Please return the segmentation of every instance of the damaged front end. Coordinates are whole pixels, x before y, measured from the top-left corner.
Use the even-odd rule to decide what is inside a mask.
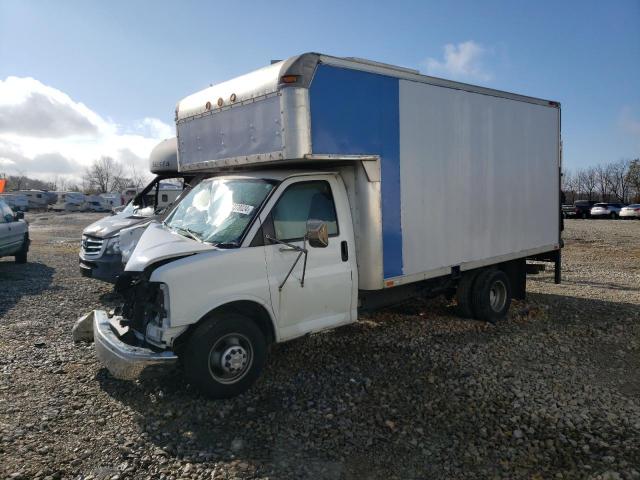
[[[149,367],[164,367],[175,364],[178,359],[177,355],[169,349],[173,337],[165,337],[166,332],[170,330],[169,319],[169,292],[167,284],[149,281],[150,272],[125,272],[116,282],[115,291],[123,297],[123,304],[114,310],[114,314],[110,316],[104,311],[94,311],[93,328],[96,353],[99,359],[112,375],[121,379],[136,379]]]
[[[123,303],[113,312],[120,318],[119,322],[122,327],[127,329],[128,338],[129,342],[137,342],[142,347],[147,343],[156,348],[166,348],[162,338],[163,330],[169,326],[169,291],[166,284],[158,282],[152,282],[148,280],[148,275],[144,273],[135,274],[126,273],[118,279],[114,290],[123,297]]]
[[[97,357],[113,376],[120,379],[131,380],[140,377],[143,372],[151,368],[164,368],[175,365],[179,358],[170,350],[155,350],[130,344],[123,340],[124,335],[119,335],[118,317],[109,317],[105,311],[97,310],[94,313],[93,333]]]

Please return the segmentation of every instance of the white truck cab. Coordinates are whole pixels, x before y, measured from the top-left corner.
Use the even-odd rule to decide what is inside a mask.
[[[98,357],[117,378],[136,378],[146,367],[171,365],[181,359],[186,376],[214,399],[233,396],[249,388],[265,365],[268,345],[357,321],[359,313],[422,295],[455,294],[461,315],[494,322],[507,314],[511,299],[525,297],[526,259],[554,261],[560,279],[559,104],[552,102],[426,77],[409,70],[361,60],[304,54],[199,92],[179,102],[177,109],[178,163],[181,172],[199,173],[199,180],[160,223],[151,224],[141,236],[115,286],[125,302],[113,315],[94,311],[94,336]],[[538,206],[532,216],[520,214],[534,204]]]

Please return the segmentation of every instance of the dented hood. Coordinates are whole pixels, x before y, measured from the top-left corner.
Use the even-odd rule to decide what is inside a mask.
[[[179,257],[200,252],[217,250],[214,246],[196,241],[172,231],[160,224],[151,224],[145,231],[140,238],[125,268],[126,271],[137,272],[142,271],[148,266],[159,261],[174,257]]]
[[[113,236],[119,233],[123,229],[139,223],[148,222],[153,218],[145,217],[135,217],[128,214],[119,213],[121,214],[112,215],[105,217],[87,226],[83,231],[83,235],[89,235],[101,238],[105,238]]]

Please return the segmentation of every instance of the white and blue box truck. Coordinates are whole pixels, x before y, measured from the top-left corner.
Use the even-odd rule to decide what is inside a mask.
[[[179,101],[176,110],[179,170],[199,177],[162,223],[152,224],[142,235],[115,287],[126,299],[115,315],[94,311],[94,334],[98,356],[115,376],[133,379],[148,367],[162,367],[179,362],[188,378],[213,397],[228,397],[246,390],[258,376],[266,361],[268,345],[357,321],[360,313],[420,296],[447,295],[455,298],[460,315],[493,322],[506,316],[512,298],[524,298],[528,259],[554,262],[559,282],[561,238],[560,197],[561,149],[559,103],[421,75],[416,71],[365,60],[309,53],[300,55],[205,89]]]

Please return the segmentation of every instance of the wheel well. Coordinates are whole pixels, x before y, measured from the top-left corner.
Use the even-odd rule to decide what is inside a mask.
[[[191,334],[201,323],[205,321],[213,314],[223,314],[226,312],[232,312],[240,314],[253,320],[263,333],[268,344],[275,342],[275,333],[273,324],[270,316],[266,309],[258,303],[252,301],[244,300],[231,302],[217,307],[206,314],[197,322],[192,325],[174,341],[174,349],[178,354],[186,343]]]

